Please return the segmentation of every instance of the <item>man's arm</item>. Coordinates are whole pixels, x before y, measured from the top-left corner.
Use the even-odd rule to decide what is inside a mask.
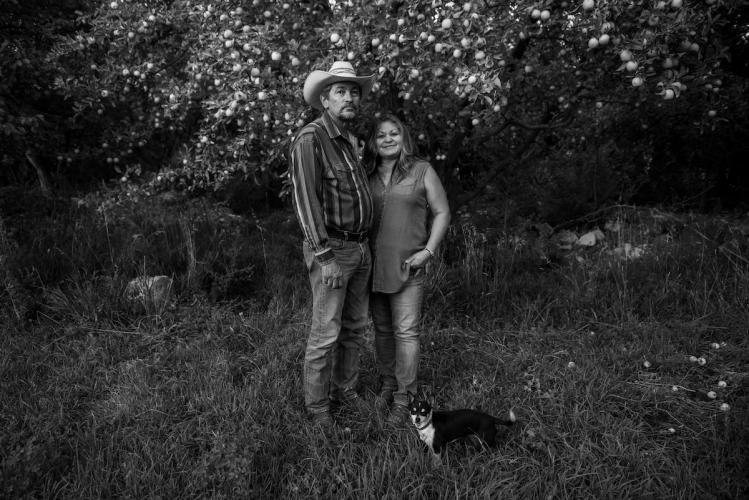
[[[313,134],[305,134],[298,139],[291,149],[290,170],[293,192],[294,208],[306,241],[315,254],[315,258],[321,266],[322,278],[322,283],[333,288],[340,288],[342,273],[333,253],[326,243],[328,238],[324,224],[323,209],[320,201],[322,177],[322,168],[317,165],[317,157],[315,143]]]
[[[317,165],[317,153],[313,134],[305,134],[298,139],[291,150],[290,173],[293,189],[293,198],[295,211],[306,241],[315,254],[319,262],[323,263],[333,258],[332,252],[327,246],[327,235],[324,224],[323,209],[320,201],[322,177],[322,168]]]

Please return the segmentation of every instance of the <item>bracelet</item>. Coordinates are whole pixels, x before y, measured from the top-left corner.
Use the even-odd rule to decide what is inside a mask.
[[[434,257],[434,253],[427,247],[425,247],[424,250],[428,252],[430,256],[431,257],[433,258]]]

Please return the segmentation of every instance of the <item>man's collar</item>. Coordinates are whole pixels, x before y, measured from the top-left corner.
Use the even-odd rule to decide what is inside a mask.
[[[334,121],[327,110],[322,113],[322,122],[330,138],[335,138],[339,136],[345,137],[346,139],[347,135],[345,135]]]

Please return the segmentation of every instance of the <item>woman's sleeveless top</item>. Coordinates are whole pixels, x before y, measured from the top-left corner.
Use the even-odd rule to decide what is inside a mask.
[[[374,205],[374,220],[370,238],[370,242],[373,258],[372,281],[372,292],[394,293],[399,291],[408,279],[409,273],[403,267],[403,262],[413,254],[424,248],[428,240],[428,232],[427,225],[429,212],[424,178],[430,164],[424,161],[416,161],[404,178],[395,170],[391,177],[390,185],[385,187],[376,170],[368,177]]]

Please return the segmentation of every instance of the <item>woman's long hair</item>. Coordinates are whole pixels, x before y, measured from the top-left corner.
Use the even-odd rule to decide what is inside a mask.
[[[386,114],[376,119],[365,145],[363,156],[363,161],[368,174],[373,173],[381,161],[381,158],[377,152],[376,138],[380,127],[383,123],[389,122],[395,125],[400,132],[402,139],[402,148],[393,170],[399,174],[392,180],[401,179],[408,175],[409,171],[417,158],[415,144],[408,130],[401,120],[392,114]]]

